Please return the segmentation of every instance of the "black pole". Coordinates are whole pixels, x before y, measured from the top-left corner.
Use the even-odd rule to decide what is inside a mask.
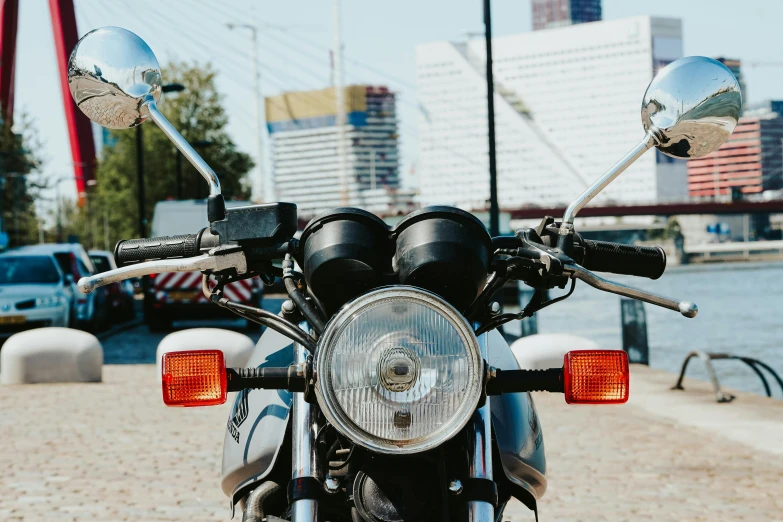
[[[492,52],[492,38],[491,21],[490,0],[483,0],[484,10],[485,37],[486,47],[486,71],[487,93],[488,121],[489,156],[490,192],[490,205],[489,214],[490,233],[493,237],[499,235],[499,212],[497,188],[497,176],[495,132],[494,93],[493,67]]]
[[[141,124],[136,127],[136,152],[137,174],[137,186],[138,210],[139,214],[138,218],[139,238],[146,238],[145,198],[145,183],[143,161],[143,137]]]
[[[182,154],[177,148],[176,163],[176,196],[177,200],[183,200],[182,172]]]

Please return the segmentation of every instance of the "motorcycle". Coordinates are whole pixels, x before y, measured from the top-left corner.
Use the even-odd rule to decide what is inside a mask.
[[[239,503],[245,522],[262,520],[380,522],[439,520],[498,522],[512,496],[535,512],[547,485],[543,435],[531,391],[563,393],[568,403],[625,403],[630,389],[627,354],[610,350],[564,352],[562,366],[546,369],[521,368],[498,328],[568,298],[578,281],[598,289],[670,309],[692,319],[698,306],[603,279],[595,271],[658,279],[666,268],[664,249],[587,240],[573,229],[577,212],[651,147],[675,158],[698,158],[719,149],[733,131],[742,108],[738,81],[724,65],[705,57],[682,58],[659,70],[641,101],[644,139],[569,205],[561,221],[547,216],[537,228],[519,230],[512,236],[491,238],[480,220],[464,210],[443,206],[418,209],[391,228],[377,216],[357,208],[336,208],[311,220],[297,240],[297,206],[281,202],[226,209],[217,176],[159,111],[162,80],[158,60],[144,41],[127,30],[113,27],[92,30],[77,43],[69,62],[69,86],[76,104],[92,120],[111,129],[130,128],[152,119],[209,184],[208,227],[191,235],[119,241],[114,252],[119,268],[79,280],[82,293],[125,279],[163,272],[202,271],[202,291],[212,303],[267,327],[246,368],[227,368],[219,349],[167,353],[162,360],[162,398],[168,406],[202,406],[225,403],[229,392],[237,392],[226,428],[221,485],[233,508]],[[253,276],[269,284],[282,277],[288,296],[278,314],[230,300],[221,289],[231,282]],[[533,297],[520,313],[501,313],[492,299],[507,281],[521,281],[534,289]],[[558,288],[566,292],[550,299],[547,291]]]

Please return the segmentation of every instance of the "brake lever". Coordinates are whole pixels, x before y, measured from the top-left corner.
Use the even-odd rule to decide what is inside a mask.
[[[164,259],[144,262],[126,266],[91,276],[80,278],[77,284],[79,290],[85,294],[92,292],[95,288],[127,279],[156,273],[201,271],[218,272],[229,269],[235,269],[240,276],[248,271],[246,257],[243,251],[236,251],[219,255],[204,254],[199,256],[187,258]]]
[[[577,264],[569,264],[564,266],[564,272],[574,279],[578,279],[595,288],[604,291],[635,299],[665,308],[679,312],[684,316],[688,318],[694,318],[698,313],[698,308],[696,304],[686,301],[678,301],[670,298],[604,279]]]

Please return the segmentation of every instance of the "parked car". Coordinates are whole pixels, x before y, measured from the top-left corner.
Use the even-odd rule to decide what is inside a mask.
[[[96,271],[92,261],[81,244],[74,243],[54,243],[27,246],[9,251],[16,253],[34,255],[50,255],[54,257],[59,267],[64,274],[71,276],[71,287],[75,297],[75,321],[70,325],[90,331],[102,330],[108,323],[109,316],[108,297],[108,290],[104,287],[99,288],[89,294],[82,294],[76,287],[76,282],[82,277],[94,275]]]
[[[144,319],[151,331],[164,331],[170,329],[173,321],[184,319],[203,319],[226,318],[233,319],[237,317],[227,310],[214,306],[208,302],[201,289],[201,272],[184,272],[162,273],[144,277],[143,283],[144,293]],[[186,200],[184,201],[161,201],[156,204],[152,224],[152,236],[165,236],[183,234],[208,225],[206,200]],[[234,281],[226,285],[224,289],[226,296],[239,303],[260,307],[263,286],[257,278]],[[244,206],[249,203],[236,201],[225,201],[228,207]],[[248,322],[248,327],[252,329],[260,328],[256,323]]]
[[[110,314],[112,322],[124,322],[134,319],[135,315],[134,294],[134,286],[131,280],[120,281],[106,286],[108,293],[108,303],[110,307]],[[118,268],[112,253],[108,251],[96,250],[91,250],[87,253],[92,261],[97,273],[101,273]]]
[[[74,297],[71,278],[61,270],[55,258],[49,254],[31,254],[14,251],[0,255],[0,337],[6,337],[17,332],[34,328],[55,326],[68,327],[75,316]]]

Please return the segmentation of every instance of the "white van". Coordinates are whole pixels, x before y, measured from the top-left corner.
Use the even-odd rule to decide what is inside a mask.
[[[152,331],[162,331],[170,329],[173,321],[187,319],[237,318],[237,316],[226,310],[208,302],[201,290],[201,272],[175,272],[157,274],[143,278],[144,296],[144,314],[145,322]],[[209,225],[206,200],[180,200],[176,201],[161,201],[156,204],[151,229],[151,236],[165,236],[187,234],[192,234]],[[253,278],[230,283],[224,289],[225,296],[234,301],[254,306],[260,306],[262,286],[257,278]],[[244,206],[247,202],[227,201],[225,206],[230,207]]]

